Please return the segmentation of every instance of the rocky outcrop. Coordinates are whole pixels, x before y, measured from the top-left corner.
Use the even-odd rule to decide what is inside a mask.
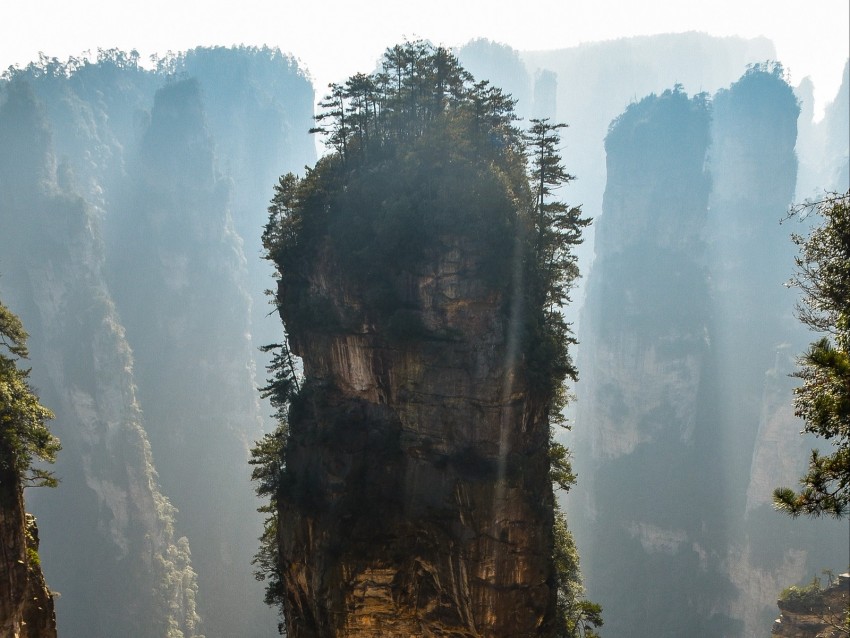
[[[841,574],[835,583],[825,589],[817,588],[813,591],[794,594],[781,598],[777,603],[781,612],[780,616],[773,625],[771,635],[789,638],[837,638],[848,635],[847,622],[850,615],[850,574]]]
[[[793,315],[794,293],[783,286],[793,268],[794,246],[788,237],[794,229],[778,223],[792,200],[797,167],[794,151],[798,105],[778,66],[756,65],[726,91],[687,100],[679,88],[634,104],[613,123],[606,142],[608,175],[603,214],[596,224],[596,260],[588,280],[588,294],[579,335],[583,353],[594,353],[579,364],[583,377],[578,387],[576,469],[581,479],[574,494],[591,515],[585,519],[574,517],[573,529],[582,552],[589,594],[606,608],[606,632],[637,637],[698,635],[755,636],[773,619],[772,602],[782,586],[846,555],[846,527],[826,522],[793,521],[772,510],[772,489],[795,482],[807,449],[792,410],[794,357],[805,348],[806,336]]]
[[[551,569],[551,487],[548,477],[548,424],[516,364],[515,339],[503,297],[486,285],[480,257],[487,247],[471,241],[453,241],[442,250],[431,250],[415,267],[394,277],[395,288],[417,334],[401,336],[381,327],[367,300],[368,283],[353,281],[339,265],[329,244],[305,275],[312,295],[325,310],[325,326],[298,321],[285,288],[280,297],[293,351],[302,357],[307,384],[290,413],[291,443],[287,457],[287,484],[279,513],[281,569],[291,638],[432,636],[514,638],[546,635],[551,629],[554,598]]]
[[[52,594],[45,583],[38,558],[38,532],[35,519],[24,511],[22,488],[16,472],[3,469],[0,473],[0,635],[10,638],[56,638],[56,621]]]
[[[24,597],[23,625],[20,638],[56,638],[57,633],[53,594],[47,586],[40,565],[40,561],[36,559],[40,543],[37,524],[33,515],[27,514],[26,519],[26,533],[28,560],[27,569],[27,586]]]

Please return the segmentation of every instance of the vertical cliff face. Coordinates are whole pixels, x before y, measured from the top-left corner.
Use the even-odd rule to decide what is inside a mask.
[[[283,171],[298,169],[316,160],[315,138],[305,133],[313,126],[314,89],[295,60],[277,50],[261,49],[234,50],[222,47],[192,49],[184,55],[179,66],[182,73],[197,80],[201,88],[206,126],[214,142],[218,170],[227,179],[229,211],[233,229],[240,236],[246,277],[243,287],[251,297],[250,334],[258,377],[262,375],[268,360],[258,349],[276,341],[279,323],[270,306],[266,283],[274,272],[269,263],[262,259],[261,229],[265,221],[268,189]],[[266,419],[273,411],[263,402],[261,416]],[[269,418],[264,427],[274,429]]]
[[[841,192],[845,192],[850,185],[850,154],[847,147],[846,140],[850,134],[850,59],[845,65],[841,85],[833,101],[826,106],[823,119],[814,123],[814,86],[808,77],[803,79],[795,91],[801,105],[797,151],[800,165],[797,187],[797,199],[811,198],[816,199],[824,190]]]
[[[819,585],[802,588],[788,588],[778,602],[780,617],[774,622],[771,635],[787,638],[837,638],[847,635],[848,624],[848,610],[850,610],[850,574],[845,573],[840,575],[835,582],[823,589]]]
[[[793,314],[798,292],[784,285],[792,274],[795,250],[789,234],[800,231],[799,222],[778,223],[793,200],[797,174],[796,140],[799,106],[779,67],[754,66],[729,88],[716,95],[710,164],[713,180],[708,235],[714,303],[712,330],[719,398],[716,414],[729,491],[725,499],[729,515],[727,571],[739,592],[730,604],[731,613],[743,621],[743,635],[755,635],[771,624],[775,595],[784,587],[846,560],[846,531],[839,522],[791,520],[773,511],[772,492],[776,486],[796,484],[811,443],[798,435],[803,425],[792,413],[794,358],[805,350],[810,337]]]
[[[39,564],[36,559],[39,545],[37,526],[33,517],[25,514],[20,480],[16,472],[2,468],[0,472],[0,634],[14,638],[56,638],[56,622],[52,594],[47,587]]]
[[[56,601],[61,630],[71,635],[104,636],[194,635],[260,637],[274,625],[274,616],[262,603],[262,586],[255,581],[250,562],[261,526],[248,478],[248,443],[258,436],[266,411],[256,397],[255,345],[274,339],[259,328],[265,309],[268,268],[246,268],[246,256],[257,256],[266,203],[265,190],[280,171],[315,159],[312,139],[306,134],[313,103],[311,85],[292,59],[275,50],[239,49],[197,50],[159,61],[157,71],[143,70],[131,53],[101,51],[97,61],[43,62],[17,72],[15,82],[27,81],[41,106],[7,110],[0,160],[0,292],[31,328],[34,382],[57,413],[56,423],[65,447],[57,468],[63,484],[51,494],[33,494],[31,506],[40,519],[47,579],[63,596]],[[0,104],[11,106],[12,82],[0,81]],[[195,84],[174,81],[195,76]]]
[[[588,295],[582,321],[582,377],[577,417],[576,470],[581,478],[576,495],[592,517],[575,523],[591,596],[599,600],[606,609],[606,629],[614,635],[646,636],[729,635],[729,618],[718,612],[729,588],[719,587],[718,558],[722,553],[716,541],[723,528],[722,501],[710,492],[723,483],[723,469],[716,463],[716,444],[707,413],[714,398],[710,377],[709,280],[705,265],[705,228],[710,180],[704,166],[710,134],[708,101],[704,95],[690,98],[679,89],[641,100],[613,122],[606,141],[608,176],[603,212],[596,229],[596,260],[588,282]]]
[[[766,483],[764,456],[760,453],[759,424],[764,419],[763,436],[770,441],[779,422],[788,427],[788,440],[795,431],[791,409],[791,385],[771,380],[791,371],[788,348],[795,354],[803,349],[802,332],[792,314],[795,294],[784,286],[793,269],[794,246],[789,237],[791,230],[778,222],[792,201],[797,174],[795,147],[799,109],[790,87],[782,80],[780,67],[773,71],[753,69],[733,85],[715,96],[710,165],[712,176],[708,241],[711,264],[714,309],[711,329],[719,390],[722,401],[718,406],[718,437],[723,440],[730,485],[748,486],[755,470],[757,482]],[[747,490],[733,490],[727,497],[740,533],[747,509],[759,504],[771,507],[771,487],[755,501],[756,491],[750,490],[750,504],[746,504]],[[773,478],[779,486],[782,478],[774,472]],[[789,458],[805,456],[802,449]],[[777,401],[784,390],[786,402]]]
[[[248,442],[260,436],[262,424],[251,344],[251,305],[242,243],[230,216],[228,179],[219,172],[215,159],[214,142],[207,126],[199,82],[189,80],[173,83],[156,93],[149,123],[141,138],[138,154],[130,161],[132,173],[121,207],[115,211],[116,239],[109,252],[110,283],[130,341],[134,346],[136,376],[161,483],[180,513],[180,523],[193,545],[193,560],[198,573],[201,613],[218,635],[249,635],[270,624],[267,611],[254,602],[256,614],[251,614],[251,589],[259,589],[250,570],[252,547],[246,540],[257,536],[260,522],[247,480]]]
[[[41,552],[54,586],[64,594],[60,608],[61,627],[71,635],[160,637],[170,631],[180,631],[187,637],[196,635],[195,586],[187,542],[174,535],[172,506],[159,490],[135,392],[132,359],[105,282],[98,219],[82,198],[58,184],[48,128],[30,88],[21,83],[10,86],[0,116],[0,137],[5,152],[0,163],[0,214],[5,232],[0,238],[2,255],[16,257],[3,263],[3,296],[22,318],[32,336],[33,381],[45,403],[54,407],[64,448],[55,468],[62,487],[31,495],[33,504],[41,513],[42,530],[52,530]]]
[[[498,90],[475,82],[448,52],[419,42],[388,50],[383,64],[397,70],[398,81],[376,86],[373,98],[382,108],[362,110],[349,139],[330,114],[321,114],[334,150],[302,178],[286,174],[277,184],[264,241],[280,277],[277,299],[291,351],[303,361],[303,382],[291,360],[278,369],[272,391],[282,409],[280,429],[254,450],[261,493],[270,494],[275,512],[269,524],[277,543],[262,548],[272,565],[270,597],[281,600],[288,634],[294,638],[436,636],[506,638],[556,635],[571,619],[562,608],[580,595],[555,567],[556,530],[552,484],[549,415],[560,406],[561,383],[575,372],[568,351],[571,334],[555,306],[565,297],[576,268],[570,250],[585,224],[578,209],[553,201],[548,190],[536,198],[527,173],[526,152],[548,188],[568,178],[543,171],[555,166],[565,174],[556,150],[558,127],[534,126],[528,146],[514,127],[510,101]],[[351,98],[355,112],[364,103]]]
[[[783,587],[842,559],[847,531],[829,522],[792,521],[772,511],[772,489],[795,481],[806,453],[792,410],[794,356],[805,348],[805,336],[793,315],[794,294],[783,286],[793,268],[792,228],[778,223],[791,202],[796,176],[795,140],[798,106],[779,68],[756,66],[711,101],[696,98],[688,110],[679,90],[639,102],[613,123],[606,142],[608,173],[604,213],[596,225],[596,261],[590,276],[580,335],[584,351],[594,355],[581,363],[583,378],[579,390],[576,454],[579,499],[593,515],[589,521],[576,520],[577,539],[584,552],[590,594],[606,607],[606,630],[633,636],[756,635],[771,623],[774,598]]]
[[[538,636],[551,615],[551,489],[548,485],[547,424],[542,418],[542,406],[531,399],[527,380],[513,367],[510,328],[503,297],[486,285],[479,256],[488,247],[472,242],[457,242],[429,255],[412,270],[399,275],[395,282],[409,313],[422,321],[423,337],[401,341],[380,329],[366,302],[365,282],[352,281],[340,267],[328,247],[307,274],[311,293],[324,300],[330,319],[356,329],[330,332],[295,322],[288,323],[294,351],[302,357],[309,391],[292,413],[291,434],[294,444],[287,461],[297,495],[280,511],[282,568],[294,636]]]

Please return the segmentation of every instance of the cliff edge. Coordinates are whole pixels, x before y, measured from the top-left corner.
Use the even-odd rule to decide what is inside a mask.
[[[2,555],[0,562],[0,635],[12,638],[56,638],[56,622],[52,595],[46,585],[38,559],[38,531],[34,517],[25,513],[20,481],[16,471],[0,469],[0,551]]]
[[[847,635],[847,619],[850,614],[850,573],[840,574],[836,582],[824,589],[818,587],[790,588],[778,602],[780,617],[774,622],[771,635],[789,638],[836,638]]]
[[[552,635],[575,624],[591,607],[579,605],[577,578],[555,569],[555,550],[572,542],[565,531],[558,537],[552,479],[565,488],[573,481],[566,450],[554,441],[549,426],[566,404],[565,379],[577,376],[567,349],[575,341],[560,311],[578,270],[571,250],[587,224],[579,209],[551,200],[551,190],[570,180],[557,153],[560,126],[537,120],[524,136],[513,124],[512,100],[484,82],[475,83],[448,52],[417,42],[386,51],[385,75],[355,76],[325,100],[330,110],[316,117],[332,151],[302,177],[283,175],[275,189],[263,243],[279,274],[276,302],[289,337],[278,348],[267,393],[279,408],[280,427],[253,450],[258,493],[272,498],[258,565],[271,577],[267,600],[280,603],[290,638],[431,636],[513,638]]]

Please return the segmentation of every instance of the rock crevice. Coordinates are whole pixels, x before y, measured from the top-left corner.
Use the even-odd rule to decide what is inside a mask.
[[[294,638],[326,636],[387,637],[399,636],[514,637],[542,635],[552,621],[551,526],[552,491],[548,478],[548,424],[509,348],[510,324],[504,298],[484,282],[479,257],[483,248],[471,241],[455,242],[429,254],[414,271],[394,278],[407,315],[416,318],[417,334],[397,335],[377,322],[360,286],[345,276],[328,248],[306,274],[312,294],[332,313],[327,324],[355,329],[322,329],[296,321],[284,289],[279,296],[293,351],[302,358],[307,385],[290,411],[290,443],[287,456],[287,492],[279,511],[282,569],[289,633]]]

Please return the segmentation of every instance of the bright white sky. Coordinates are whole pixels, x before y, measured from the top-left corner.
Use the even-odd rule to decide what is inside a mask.
[[[145,59],[154,52],[177,51],[200,45],[265,44],[276,46],[302,60],[321,93],[329,81],[339,81],[358,71],[370,71],[385,48],[406,38],[421,37],[450,47],[477,37],[485,37],[524,50],[563,48],[586,42],[630,36],[697,30],[715,35],[766,36],[774,42],[780,60],[790,72],[793,85],[809,75],[815,84],[816,113],[835,96],[850,48],[850,2],[846,0],[511,0],[434,0],[418,3],[401,0],[230,0],[3,0],[0,27],[0,70],[14,64],[24,65],[37,57],[39,51],[61,59],[102,48],[137,49]]]

